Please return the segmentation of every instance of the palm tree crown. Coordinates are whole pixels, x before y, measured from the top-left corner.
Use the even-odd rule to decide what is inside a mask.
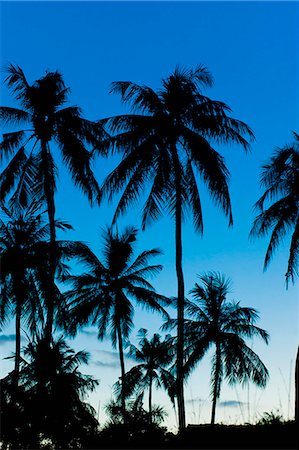
[[[87,246],[83,246],[77,256],[86,266],[88,272],[81,275],[68,277],[74,285],[74,289],[67,292],[66,296],[70,301],[71,315],[76,318],[71,324],[71,329],[77,325],[83,325],[90,323],[97,326],[99,339],[103,339],[108,331],[110,335],[113,346],[117,344],[117,324],[119,323],[123,337],[128,339],[133,323],[133,309],[132,300],[141,305],[153,310],[166,313],[160,304],[168,304],[169,302],[167,298],[155,292],[154,287],[145,279],[158,273],[162,270],[162,265],[148,265],[149,259],[160,254],[160,250],[154,249],[142,252],[133,260],[133,244],[136,239],[137,230],[129,227],[122,234],[115,232],[110,228],[104,233],[104,262],[100,261],[97,257]]]
[[[196,70],[176,68],[173,74],[162,81],[162,88],[156,92],[147,86],[141,86],[131,82],[113,82],[111,92],[120,94],[123,103],[128,104],[135,114],[123,115],[104,120],[112,133],[119,133],[112,138],[115,148],[123,153],[123,160],[105,181],[102,192],[112,196],[124,187],[126,187],[116,209],[115,219],[124,212],[128,205],[143,193],[144,185],[149,182],[151,187],[143,212],[142,222],[144,227],[148,221],[157,219],[164,206],[173,214],[177,192],[176,185],[180,177],[180,195],[183,209],[191,210],[197,230],[202,231],[203,223],[198,188],[196,182],[196,173],[200,174],[207,186],[214,201],[219,204],[232,222],[231,208],[227,186],[228,172],[222,156],[210,145],[209,141],[220,142],[236,142],[248,149],[249,145],[244,136],[253,137],[253,133],[247,125],[240,121],[229,117],[230,108],[222,102],[212,100],[202,94],[202,88],[213,85],[212,77],[205,67],[199,66]]]
[[[97,184],[90,167],[90,155],[85,145],[98,146],[96,136],[99,132],[99,126],[96,130],[92,123],[82,117],[80,108],[76,106],[62,107],[67,103],[70,90],[66,87],[61,74],[57,72],[50,72],[30,85],[20,67],[10,64],[7,70],[8,74],[6,82],[16,100],[20,103],[22,109],[13,108],[4,106],[0,107],[0,120],[4,126],[23,127],[27,125],[29,129],[22,129],[4,134],[1,144],[1,157],[13,157],[1,176],[1,189],[2,199],[11,191],[17,179],[19,179],[19,185],[14,198],[22,203],[26,202],[31,184],[30,177],[35,169],[35,174],[42,190],[47,197],[47,190],[55,191],[57,168],[52,154],[48,146],[49,142],[55,142],[61,151],[63,160],[69,170],[74,181],[92,201],[97,193]]]
[[[251,232],[251,236],[263,237],[271,231],[271,236],[265,257],[264,268],[266,269],[272,258],[274,252],[285,236],[288,232],[292,233],[286,277],[287,285],[290,281],[295,282],[295,276],[298,276],[299,258],[299,138],[298,134],[294,133],[295,140],[293,144],[277,149],[268,163],[263,166],[263,170],[261,178],[261,184],[265,189],[264,193],[255,205],[257,209],[261,211],[255,220]],[[266,202],[271,202],[270,206],[265,208]]]

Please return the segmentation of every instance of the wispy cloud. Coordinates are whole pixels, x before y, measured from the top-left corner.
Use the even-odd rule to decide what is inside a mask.
[[[99,349],[100,350],[96,350],[97,352],[98,353],[104,357],[106,357],[110,358],[114,360],[118,360],[119,358],[118,353],[115,351],[111,351]]]
[[[204,402],[204,399],[203,399],[199,397],[193,397],[195,398],[187,399],[186,398],[185,402],[190,404],[191,403],[196,402],[196,403],[200,402],[198,403]]]
[[[114,351],[102,350],[96,350],[97,352],[105,358],[107,357],[118,362],[119,362],[119,356],[118,352]],[[134,358],[131,357],[125,353],[124,356],[126,360],[135,361]]]
[[[97,333],[98,334],[96,331],[82,330],[81,329],[81,333],[87,336],[93,337],[97,337]]]
[[[119,366],[119,356],[117,352],[116,351],[102,350],[97,350],[96,352],[100,355],[100,359],[99,360],[95,360],[92,364],[95,366],[103,368],[118,368]]]
[[[0,345],[3,345],[9,342],[14,342],[16,338],[16,335],[14,334],[7,335],[3,334],[0,334]]]
[[[103,368],[118,368],[119,365],[118,362],[114,361],[109,361],[111,362],[97,360],[92,362],[92,365]]]
[[[226,400],[228,401],[223,401],[219,403],[219,406],[222,407],[235,407],[247,405],[247,403],[245,402],[233,400]]]

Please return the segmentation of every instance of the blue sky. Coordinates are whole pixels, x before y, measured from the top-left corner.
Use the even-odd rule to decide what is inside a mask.
[[[270,370],[270,383],[264,392],[252,386],[248,390],[223,388],[220,401],[244,403],[225,403],[218,411],[218,419],[231,422],[251,418],[261,412],[278,408],[286,416],[293,414],[293,404],[289,407],[288,394],[294,396],[289,387],[290,368],[294,365],[298,334],[298,284],[285,291],[284,276],[287,260],[288,240],[282,245],[266,274],[262,269],[267,240],[249,242],[248,236],[254,216],[253,205],[261,193],[258,183],[260,168],[276,146],[282,146],[292,140],[292,130],[298,130],[299,105],[298,66],[298,31],[299,5],[294,2],[35,2],[1,2],[1,66],[13,61],[21,66],[30,81],[39,78],[47,70],[58,70],[63,73],[66,84],[71,87],[71,103],[80,105],[88,118],[97,119],[124,112],[118,97],[107,94],[111,81],[128,80],[158,88],[162,77],[166,77],[178,63],[191,68],[200,63],[206,65],[214,76],[215,86],[206,92],[210,97],[224,101],[233,109],[233,115],[249,124],[257,137],[248,156],[238,146],[216,147],[224,155],[231,174],[230,186],[235,224],[233,229],[228,229],[226,220],[213,204],[201,184],[205,231],[203,238],[195,234],[189,221],[184,226],[184,269],[187,291],[192,288],[198,273],[209,270],[220,271],[232,278],[234,290],[230,298],[259,309],[261,319],[259,325],[269,331],[271,338],[269,347],[257,342],[252,344]],[[111,221],[114,204],[91,209],[82,194],[74,189],[65,170],[61,168],[56,199],[58,216],[73,224],[75,230],[67,238],[87,241],[96,252],[100,249],[100,229]],[[80,334],[72,344],[78,349],[85,348],[92,352],[92,364],[85,370],[101,380],[99,389],[90,399],[97,408],[100,398],[100,418],[104,417],[102,407],[110,395],[110,387],[119,375],[114,354],[110,354],[109,342],[99,343],[93,334]],[[176,291],[174,259],[174,231],[172,222],[166,217],[141,234],[135,251],[159,246],[165,254],[160,259],[165,268],[154,284],[162,294],[174,295]],[[186,391],[187,405],[187,418],[189,422],[208,420],[210,412],[209,391],[209,354],[193,374]],[[132,335],[133,341],[141,325],[156,333],[161,324],[160,318],[138,310],[135,317],[136,325]],[[94,170],[100,182],[118,160],[98,160]],[[142,201],[133,207],[120,223],[138,225]],[[0,339],[2,355],[6,356],[14,348],[9,339]],[[1,104],[14,104],[4,87],[1,91]],[[167,401],[163,393],[156,393],[156,403]],[[175,426],[175,419],[168,403],[170,424]],[[2,374],[9,369],[10,363],[6,361],[2,363]],[[14,330],[8,326],[3,332],[9,336]]]

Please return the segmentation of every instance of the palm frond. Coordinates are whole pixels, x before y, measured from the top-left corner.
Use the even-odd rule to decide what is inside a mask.
[[[298,268],[299,264],[298,265],[299,253],[299,215],[298,217],[295,225],[295,229],[293,233],[291,241],[289,258],[288,263],[288,267],[286,275],[286,282],[288,283],[290,279],[294,284],[295,275],[298,276],[299,274]]]
[[[213,149],[207,141],[191,130],[185,127],[183,136],[184,142],[190,152],[190,158],[202,177],[208,188],[212,198],[215,202],[224,212],[229,219],[229,224],[232,225],[232,215],[230,199],[228,187],[229,172],[225,164],[224,159],[217,151]]]
[[[195,176],[193,170],[191,161],[189,160],[187,164],[186,176],[188,180],[189,190],[189,205],[192,211],[193,221],[195,229],[201,234],[203,234],[203,217],[201,205],[200,197]]]
[[[6,197],[10,192],[13,188],[19,176],[24,168],[27,158],[26,153],[24,147],[21,147],[14,156],[9,163],[0,176],[0,195],[3,202]]]
[[[20,100],[22,105],[26,108],[30,109],[30,87],[23,71],[18,65],[9,64],[5,71],[8,74],[5,80],[8,87],[12,92],[16,99]]]
[[[157,249],[146,250],[139,254],[135,260],[124,273],[124,275],[130,274],[134,272],[144,268],[148,263],[148,260],[153,257],[158,256],[162,253],[160,249],[156,248]]]
[[[158,113],[161,109],[161,101],[159,97],[152,89],[147,86],[141,86],[131,82],[127,81],[123,82],[112,82],[110,89],[110,93],[120,94],[122,102],[130,105],[132,110],[136,111],[152,113]]]

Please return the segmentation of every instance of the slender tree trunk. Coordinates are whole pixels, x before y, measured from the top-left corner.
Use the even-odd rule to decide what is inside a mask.
[[[184,280],[182,266],[182,213],[181,194],[177,192],[175,219],[176,251],[176,268],[178,288],[177,309],[178,328],[177,331],[177,392],[178,406],[179,428],[180,431],[184,430],[186,425],[185,418],[184,391],[184,377],[183,368],[184,346]]]
[[[16,307],[15,311],[16,315],[15,320],[15,325],[16,343],[14,376],[16,385],[18,385],[19,381],[20,366],[21,352],[21,319],[22,309],[24,305],[26,296],[25,292],[26,288],[24,284],[25,274],[24,265],[22,261],[17,261],[16,264],[20,264],[14,278],[15,288],[15,297]]]
[[[121,331],[120,324],[117,324],[117,332],[118,340],[119,352],[121,371],[121,403],[123,418],[124,423],[126,423],[126,414],[125,393],[125,366],[124,362],[123,343]]]
[[[150,425],[152,425],[152,377],[150,374],[149,389],[149,415]]]
[[[15,324],[16,342],[15,364],[15,368],[14,372],[16,385],[18,385],[19,379],[20,367],[20,363],[21,355],[20,357],[21,351],[21,306],[17,303],[16,310],[16,320]]]
[[[180,166],[175,144],[172,149],[173,161],[174,161],[176,197],[175,210],[175,230],[176,252],[176,269],[178,290],[177,301],[177,319],[178,323],[177,328],[177,396],[178,408],[179,430],[180,432],[184,430],[186,426],[184,396],[184,366],[183,368],[184,360],[184,280],[182,266],[182,204],[181,181],[182,174],[180,172]]]
[[[51,153],[47,142],[42,141],[41,145],[42,149],[43,168],[44,176],[44,190],[47,204],[50,233],[49,262],[49,283],[46,295],[47,299],[47,315],[45,329],[45,338],[49,345],[51,341],[53,328],[54,317],[55,291],[55,280],[56,258],[56,240],[55,217],[54,187],[55,185],[55,168]]]
[[[220,349],[218,344],[216,344],[216,358],[215,377],[214,382],[213,399],[212,406],[211,421],[211,425],[215,424],[216,404],[220,394],[220,378],[221,358],[221,354]]]
[[[299,347],[298,345],[295,369],[295,420],[298,424],[299,422]]]

